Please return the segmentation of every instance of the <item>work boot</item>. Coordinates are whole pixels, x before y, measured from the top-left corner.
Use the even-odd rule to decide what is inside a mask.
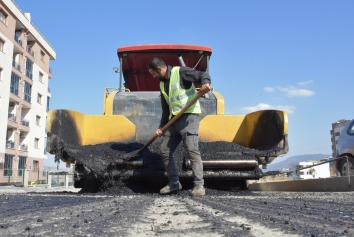
[[[204,187],[199,185],[195,185],[191,193],[192,196],[204,196],[205,194],[205,189]]]
[[[170,182],[164,187],[160,190],[160,194],[168,194],[172,192],[178,191],[182,189],[182,187],[179,181],[176,183],[172,183]]]

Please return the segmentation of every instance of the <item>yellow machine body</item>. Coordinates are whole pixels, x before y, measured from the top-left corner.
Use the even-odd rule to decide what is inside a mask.
[[[273,142],[282,143],[285,145],[283,139],[287,137],[288,131],[288,120],[287,113],[283,111],[271,110],[263,110],[244,115],[224,115],[224,100],[221,94],[217,92],[212,92],[216,99],[216,114],[204,116],[200,122],[199,133],[199,137],[200,141],[209,142],[221,141],[232,142],[247,147],[257,149],[266,149],[277,144]],[[104,96],[104,115],[86,115],[77,111],[69,110],[56,110],[48,112],[47,123],[47,131],[58,136],[64,141],[69,144],[79,146],[92,145],[110,142],[133,142],[138,140],[139,134],[138,124],[133,122],[139,120],[139,115],[135,115],[135,120],[128,116],[113,114],[114,98],[118,91],[108,91],[106,88]],[[149,116],[158,123],[159,117]],[[278,134],[278,138],[272,138],[272,134]],[[146,120],[147,117],[141,116],[141,120]],[[155,136],[152,132],[150,137]]]

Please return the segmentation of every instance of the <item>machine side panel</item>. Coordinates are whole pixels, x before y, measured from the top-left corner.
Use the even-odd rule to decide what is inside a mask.
[[[82,145],[84,134],[84,119],[85,115],[79,112],[70,110],[54,110],[48,112],[47,117],[47,131],[58,136],[62,139],[69,144],[73,145],[78,146]]]
[[[125,116],[119,115],[85,115],[84,137],[82,145],[91,145],[109,142],[125,142],[133,139],[136,131],[136,126],[128,120]]]
[[[199,133],[199,137],[201,141],[206,141],[211,142],[220,141],[233,142],[240,145],[247,147],[248,141],[248,135],[247,128],[244,115],[208,115],[203,118],[200,124]]]

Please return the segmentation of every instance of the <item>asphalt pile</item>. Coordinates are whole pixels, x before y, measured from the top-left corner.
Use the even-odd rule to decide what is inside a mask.
[[[128,153],[141,148],[144,144],[139,142],[129,143],[107,143],[95,145],[81,146],[72,146],[64,143],[63,141],[59,142],[57,146],[53,148],[57,161],[61,160],[68,160],[78,162],[84,166],[87,174],[89,174],[95,178],[97,187],[92,187],[94,183],[88,183],[82,191],[92,192],[97,191],[112,194],[118,193],[143,192],[156,191],[153,187],[158,186],[161,188],[162,182],[168,181],[164,176],[164,168],[160,153],[160,149],[162,138],[159,138],[153,143],[140,155],[130,160],[144,160],[144,169],[137,169],[126,167],[116,167],[115,162],[123,159],[124,155]],[[199,142],[199,146],[201,154],[202,160],[255,160],[257,155],[262,155],[274,152],[274,149],[267,151],[261,151],[254,149],[250,149],[233,143],[218,141],[220,142]],[[185,167],[184,162],[187,154],[181,142],[174,153],[174,157],[179,173],[185,172]],[[143,175],[144,178],[140,181],[138,186],[132,184],[132,177],[137,177]],[[140,185],[146,178],[151,179],[149,185]]]

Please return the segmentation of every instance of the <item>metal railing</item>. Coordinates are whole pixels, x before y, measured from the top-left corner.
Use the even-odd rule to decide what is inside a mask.
[[[49,66],[49,73],[52,74],[52,70]]]
[[[32,72],[30,72],[30,71],[26,69],[26,76],[30,79],[32,80],[33,78]]]
[[[51,93],[51,90],[49,86],[48,88],[48,92]]]
[[[15,143],[13,141],[9,140],[7,141],[6,142],[6,148],[9,149],[14,149],[14,147]]]
[[[46,109],[46,112],[49,112],[50,108],[48,106]]]
[[[19,149],[19,150],[24,151],[28,151],[28,145],[26,144],[20,144]]]
[[[35,57],[35,55],[30,46],[27,46],[27,52],[33,57]]]
[[[26,137],[28,133],[22,132],[20,132],[20,137],[24,138],[25,137]]]
[[[25,126],[29,127],[29,120],[22,118],[21,119],[21,124]]]
[[[13,168],[9,168],[1,169],[0,167],[0,172],[4,175],[0,179],[0,184],[4,184],[9,186],[12,185],[20,185],[26,186],[49,187],[73,187],[73,174],[66,172],[52,172],[47,169],[35,169],[37,170],[32,169],[20,168],[19,169]]]
[[[8,113],[8,120],[15,122],[16,122],[16,115],[11,113]]]
[[[6,184],[9,186],[11,185],[15,185],[20,184],[24,185],[24,176],[26,169],[22,168],[18,169],[14,168],[6,168],[4,169],[0,169],[0,171],[3,175],[3,178],[1,183]],[[46,184],[47,182],[47,171],[41,173],[39,170],[34,171],[32,170],[28,170],[27,168],[28,176],[28,181],[27,185],[40,184]]]
[[[20,37],[15,34],[14,39],[20,46],[22,46],[22,42],[20,38]]]
[[[17,69],[17,70],[21,72],[21,67],[13,58],[12,66]]]

